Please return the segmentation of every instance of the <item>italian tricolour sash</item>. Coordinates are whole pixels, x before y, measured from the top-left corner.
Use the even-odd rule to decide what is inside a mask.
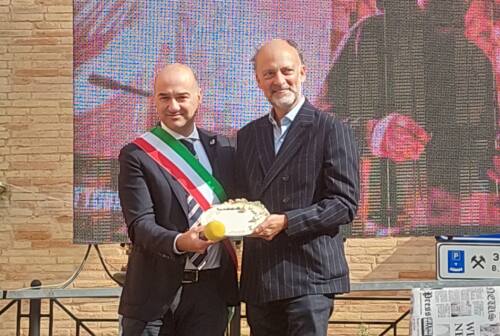
[[[158,164],[172,176],[176,178],[181,185],[198,203],[201,209],[205,211],[215,204],[221,203],[227,199],[226,194],[222,186],[213,175],[208,172],[203,166],[185,146],[166,131],[160,127],[155,127],[149,132],[145,133],[132,142],[145,152]],[[224,244],[236,266],[236,255],[234,249],[229,241],[225,238]]]

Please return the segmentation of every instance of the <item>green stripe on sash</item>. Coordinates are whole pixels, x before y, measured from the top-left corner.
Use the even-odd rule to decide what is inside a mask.
[[[210,188],[216,195],[220,202],[224,202],[227,198],[227,196],[222,186],[215,178],[212,174],[210,174],[185,146],[162,128],[160,127],[156,127],[151,130],[151,132],[175,151],[178,155],[182,157],[187,164],[193,168],[193,169],[200,177]]]

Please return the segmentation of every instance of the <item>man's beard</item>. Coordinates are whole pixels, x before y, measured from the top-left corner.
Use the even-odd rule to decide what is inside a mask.
[[[281,110],[288,110],[294,105],[298,98],[298,94],[296,92],[289,90],[287,94],[277,97],[273,95],[271,100],[271,104]]]

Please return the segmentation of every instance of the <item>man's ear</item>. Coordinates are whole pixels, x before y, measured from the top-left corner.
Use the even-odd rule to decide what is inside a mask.
[[[257,73],[255,73],[255,77],[257,84],[260,89],[262,89],[261,82],[259,77]]]
[[[202,94],[201,87],[198,91],[198,96],[199,104],[203,103],[202,102],[203,95]]]
[[[300,74],[300,78],[301,82],[304,82],[306,78],[306,69],[305,65],[301,64],[299,72]]]

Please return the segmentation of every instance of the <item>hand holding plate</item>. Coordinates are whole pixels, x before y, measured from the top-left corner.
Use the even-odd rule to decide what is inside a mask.
[[[287,219],[286,215],[278,214],[273,214],[264,219],[266,220],[256,227],[251,236],[264,239],[269,241],[271,240],[282,231],[287,228]]]
[[[189,230],[185,232],[180,235],[176,242],[176,247],[178,251],[183,252],[193,252],[201,254],[205,252],[208,247],[215,242],[204,240],[200,238],[200,233],[204,231],[204,227],[200,225],[193,225]]]
[[[207,230],[209,223],[218,222],[217,227],[218,232],[222,231],[221,225],[224,227],[224,231],[223,235],[228,238],[239,239],[244,236],[250,235],[258,225],[264,221],[269,215],[269,211],[259,202],[250,202],[244,199],[238,199],[234,200],[230,200],[221,204],[214,205],[214,206],[203,213],[200,217],[200,221],[202,225],[206,226],[205,230]],[[213,230],[209,227],[209,231]],[[218,238],[217,234],[214,238]]]

